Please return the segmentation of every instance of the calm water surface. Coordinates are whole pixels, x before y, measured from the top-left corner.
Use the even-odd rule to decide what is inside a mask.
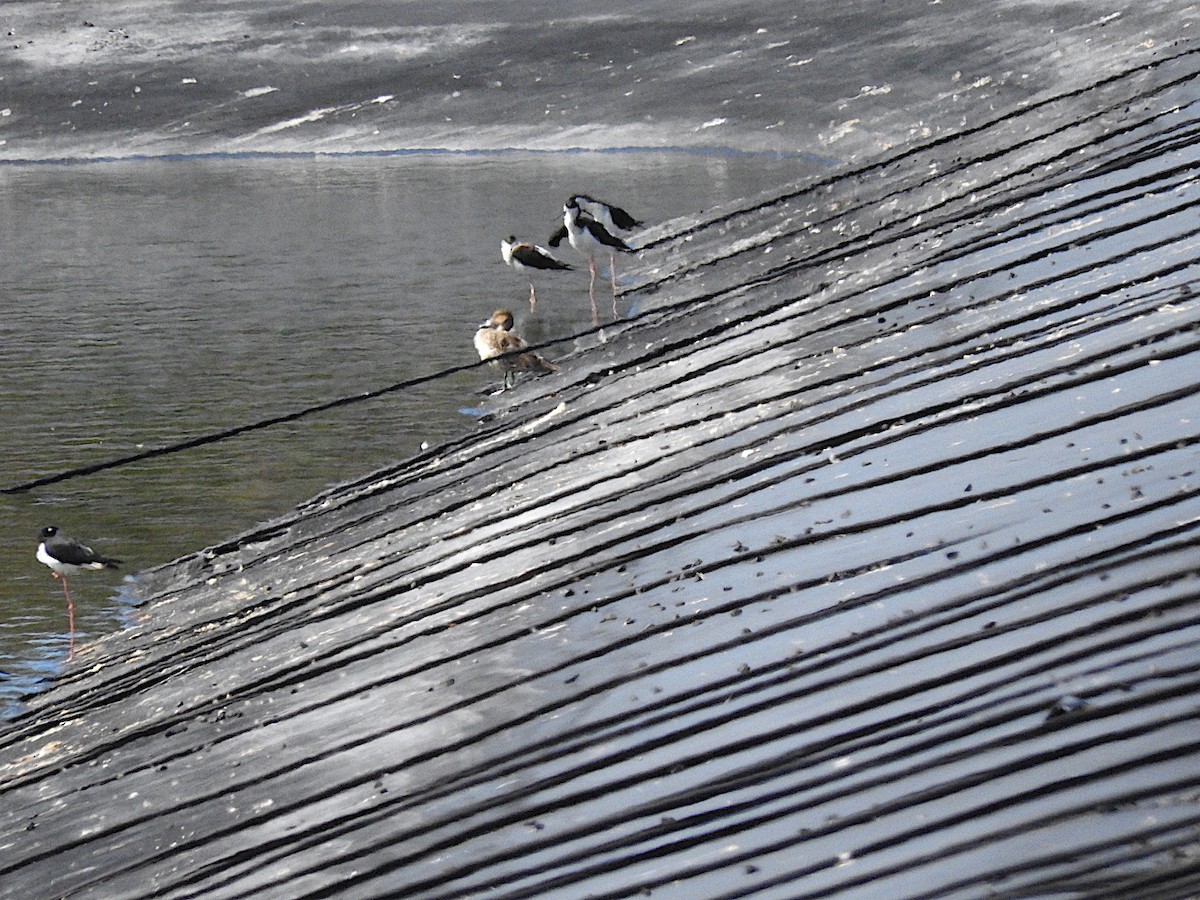
[[[512,306],[526,335],[540,340],[591,326],[585,270],[540,278],[536,319],[528,317],[528,283],[500,262],[499,240],[511,233],[545,242],[566,196],[581,190],[620,203],[651,222],[696,212],[810,174],[813,163],[789,159],[678,154],[515,154],[483,157],[434,155],[321,159],[217,159],[0,167],[0,481],[6,486],[449,369],[473,360],[473,329],[498,305]],[[162,563],[248,529],[329,486],[376,469],[472,427],[466,409],[494,379],[483,369],[442,376],[410,389],[206,446],[0,498],[0,713],[60,671],[67,644],[62,589],[33,557],[38,529],[49,522],[126,562],[121,573],[87,573],[72,580],[80,639],[121,627],[137,589],[121,575]]]

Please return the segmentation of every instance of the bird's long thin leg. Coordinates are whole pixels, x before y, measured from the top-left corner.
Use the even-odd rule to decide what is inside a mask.
[[[589,256],[589,269],[590,273],[589,294],[590,299],[594,325],[599,325],[599,320],[598,311],[594,294],[594,286],[596,275],[596,269],[594,256]]]
[[[64,576],[59,576],[62,582],[68,610],[69,630],[69,646],[67,660],[73,659],[74,653],[75,632],[73,599],[70,593],[67,578]]]
[[[536,306],[536,297],[534,284],[532,280],[530,280],[530,311],[533,312]]]
[[[612,291],[615,298],[617,292],[617,283],[615,271],[615,253],[610,252],[610,275]]]

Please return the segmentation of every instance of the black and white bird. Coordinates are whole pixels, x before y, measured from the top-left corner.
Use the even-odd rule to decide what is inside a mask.
[[[530,287],[530,309],[532,313],[536,306],[536,296],[533,275],[533,271],[564,270],[571,270],[573,267],[557,258],[545,248],[529,242],[517,242],[514,234],[501,242],[501,251],[504,262],[511,267],[526,274]]]
[[[540,375],[558,371],[558,367],[546,360],[534,351],[527,350],[527,343],[512,330],[514,322],[512,312],[506,309],[497,309],[489,319],[479,325],[474,336],[474,345],[481,360],[490,361],[492,366],[504,371],[504,389],[510,388],[520,372],[529,372]]]
[[[596,199],[584,194],[577,194],[571,198],[580,208],[584,213],[603,225],[612,235],[622,231],[629,232],[643,223],[622,208]]]
[[[74,606],[68,583],[68,575],[75,575],[85,570],[96,570],[118,567],[121,561],[104,555],[62,533],[56,526],[50,525],[41,529],[35,558],[51,569],[53,577],[61,579],[68,607],[69,627],[69,644],[68,659],[74,658]]]
[[[615,269],[615,252],[634,252],[623,240],[612,233],[602,224],[584,212],[576,197],[572,197],[563,207],[564,225],[549,239],[552,246],[561,241],[563,232],[573,247],[588,259],[590,276],[589,293],[594,321],[599,321],[594,292],[594,285],[596,274],[595,253],[605,251],[609,252],[614,315],[616,315],[616,299],[617,289]]]

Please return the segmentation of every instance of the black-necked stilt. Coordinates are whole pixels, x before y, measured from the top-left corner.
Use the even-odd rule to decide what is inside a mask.
[[[615,234],[619,231],[630,231],[643,223],[622,208],[604,202],[583,194],[577,194],[571,198],[580,208],[584,213],[602,224],[611,233]]]
[[[514,322],[512,313],[506,309],[497,309],[488,320],[480,324],[474,336],[474,345],[481,359],[491,361],[492,365],[504,371],[504,389],[509,388],[519,372],[530,372],[538,375],[558,371],[558,367],[546,360],[535,352],[526,350],[527,343],[512,330]]]
[[[559,260],[544,248],[530,242],[517,242],[515,236],[510,236],[500,244],[503,261],[511,267],[526,273],[530,287],[530,310],[534,311],[536,304],[536,295],[532,273],[537,270],[569,270],[573,267]]]
[[[623,240],[610,232],[598,221],[584,213],[576,198],[572,197],[564,207],[564,228],[570,244],[588,259],[590,277],[589,292],[594,322],[599,322],[594,293],[594,285],[596,274],[595,253],[602,250],[609,252],[614,317],[616,313],[616,300],[617,288],[615,270],[615,252],[634,252]],[[554,245],[554,236],[550,241]]]
[[[86,569],[97,570],[107,568],[117,568],[121,561],[100,554],[83,544],[61,533],[56,526],[51,525],[43,528],[40,533],[40,540],[36,553],[36,559],[51,568],[54,577],[61,579],[68,607],[69,627],[69,646],[68,659],[74,658],[74,607],[68,584],[68,575],[74,575]]]

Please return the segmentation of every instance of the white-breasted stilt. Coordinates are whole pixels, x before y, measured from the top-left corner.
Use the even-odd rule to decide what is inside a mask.
[[[69,644],[68,659],[74,658],[74,605],[69,589],[67,577],[88,569],[95,570],[118,567],[120,561],[96,552],[89,547],[63,534],[56,526],[50,525],[41,529],[40,540],[36,553],[36,559],[51,568],[54,577],[61,579],[68,607],[69,629]]]
[[[601,223],[584,213],[573,196],[564,207],[564,221],[562,226],[571,245],[588,259],[590,279],[589,286],[589,297],[592,306],[593,320],[598,324],[599,318],[594,293],[594,285],[596,273],[595,254],[601,251],[609,252],[614,317],[617,313],[616,304],[617,288],[615,270],[615,252],[634,252],[624,241],[607,230]],[[554,246],[556,235],[561,242],[561,228],[550,241]]]
[[[530,311],[536,308],[536,296],[533,275],[534,271],[572,270],[572,266],[558,259],[546,249],[530,242],[517,242],[516,236],[510,236],[501,242],[501,251],[504,262],[511,267],[526,274],[530,287]]]

